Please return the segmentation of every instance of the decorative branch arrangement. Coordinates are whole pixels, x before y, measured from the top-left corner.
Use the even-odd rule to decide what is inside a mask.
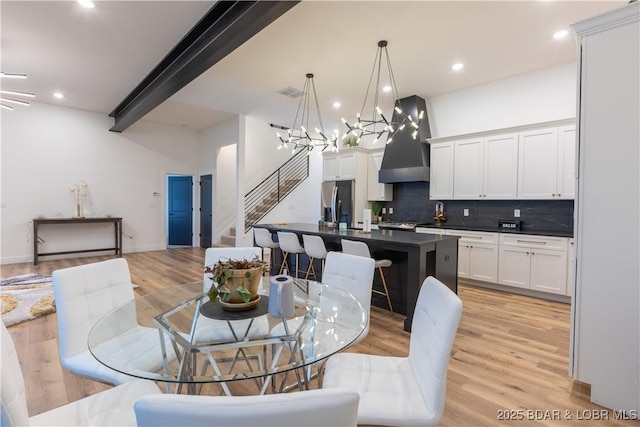
[[[81,203],[82,205],[83,198],[86,198],[88,195],[88,184],[84,180],[80,180],[79,184],[74,184],[70,187],[70,191],[76,195],[76,213],[75,218],[84,218]]]

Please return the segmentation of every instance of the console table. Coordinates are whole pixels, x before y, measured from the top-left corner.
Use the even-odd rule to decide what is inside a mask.
[[[91,218],[61,218],[51,219],[41,218],[33,219],[33,239],[34,265],[38,265],[38,256],[58,255],[79,253],[90,252],[109,251],[113,250],[118,257],[122,256],[122,217],[93,217]],[[42,253],[38,253],[38,228],[43,225],[60,224],[93,224],[96,223],[114,223],[114,235],[115,243],[114,247],[100,248],[91,248],[80,250],[63,251]]]

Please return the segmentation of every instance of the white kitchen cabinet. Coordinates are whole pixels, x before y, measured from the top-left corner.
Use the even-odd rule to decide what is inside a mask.
[[[559,128],[558,171],[557,198],[566,199],[574,199],[576,186],[575,172],[576,166],[576,151],[577,147],[576,138],[576,130],[574,125]]]
[[[515,234],[511,235],[503,233],[500,237],[498,283],[506,285],[563,295],[567,295],[567,239],[560,237],[538,236]]]
[[[455,141],[454,160],[454,199],[472,200],[479,199],[515,199],[517,192],[518,141],[517,134],[494,135],[486,137],[459,141]]]
[[[472,200],[481,198],[483,191],[482,179],[483,173],[483,142],[481,138],[458,141],[454,142],[454,167],[453,171],[454,177],[453,185],[454,193],[454,199]]]
[[[487,137],[484,141],[483,198],[490,199],[514,199],[517,197],[518,155],[518,135],[514,133]]]
[[[575,244],[573,238],[569,238],[568,241],[567,266],[567,295],[572,297],[573,292],[575,265],[574,256],[575,258]]]
[[[444,235],[445,233],[445,229],[440,228],[428,227],[416,227],[415,230],[416,233],[431,234]]]
[[[498,246],[499,234],[482,232],[459,230],[453,230],[447,229],[445,234],[460,237],[458,244],[458,277],[463,278],[496,283],[498,279]]]
[[[518,145],[518,199],[572,199],[575,194],[574,172],[575,168],[575,126],[558,127],[534,130],[520,133]]]
[[[429,197],[433,200],[444,200],[453,199],[454,180],[453,176],[454,172],[454,146],[453,142],[444,142],[446,143],[430,144],[430,178]]]
[[[323,170],[323,178],[325,181],[340,180],[347,180],[356,179],[357,169],[356,154],[351,152],[352,153],[332,153],[324,155]]]
[[[389,184],[379,183],[378,178],[378,173],[380,169],[384,152],[384,148],[380,150],[377,150],[370,153],[368,159],[368,169],[367,167],[368,175],[368,201],[393,201],[393,185]]]
[[[563,251],[539,249],[531,249],[531,256],[530,288],[536,290],[563,295],[567,295],[567,252]]]

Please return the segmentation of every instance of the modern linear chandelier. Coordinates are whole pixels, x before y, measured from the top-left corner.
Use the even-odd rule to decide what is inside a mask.
[[[304,87],[296,113],[293,124],[287,131],[287,135],[283,137],[278,131],[276,133],[280,141],[279,149],[290,147],[293,155],[298,149],[307,150],[307,155],[315,148],[319,148],[321,153],[331,146],[332,151],[337,150],[337,135],[331,135],[331,138],[327,137],[324,129],[322,120],[312,73],[307,73]],[[318,127],[314,128],[316,134],[311,134],[309,123],[311,112],[311,106],[312,96],[314,102],[317,115]]]
[[[15,97],[26,97],[31,98],[35,97],[35,94],[23,92],[0,89],[0,107],[4,109],[11,110],[15,108],[9,104],[15,104],[23,106],[30,106],[29,102],[19,99],[15,99]],[[26,79],[28,75],[24,74],[12,74],[8,73],[0,72],[0,77],[2,80],[9,79]]]
[[[395,134],[403,129],[408,125],[414,128],[412,135],[413,139],[416,139],[418,126],[424,115],[424,111],[420,111],[416,122],[411,116],[404,113],[401,106],[398,101],[399,97],[397,88],[387,48],[388,43],[385,39],[378,42],[378,48],[366,92],[361,112],[357,114],[356,122],[350,124],[342,117],[342,122],[347,126],[347,132],[343,135],[343,139],[350,135],[356,135],[359,144],[362,137],[374,136],[373,144],[377,143],[384,134],[388,133],[387,144],[391,143]],[[388,120],[384,115],[379,105],[380,91],[385,92],[392,92],[393,98],[396,102],[394,110],[397,114],[400,120],[392,121]],[[375,76],[375,88],[372,105],[369,105],[371,113],[370,119],[364,117],[365,111],[371,90]],[[382,61],[384,55],[386,62],[386,67],[388,75],[388,85],[381,87]]]

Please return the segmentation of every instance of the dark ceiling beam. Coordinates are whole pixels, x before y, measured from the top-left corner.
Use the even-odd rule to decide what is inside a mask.
[[[185,86],[297,4],[299,1],[218,1],[209,11],[143,80],[109,115],[115,119],[115,124],[110,130],[116,132],[122,132]]]

